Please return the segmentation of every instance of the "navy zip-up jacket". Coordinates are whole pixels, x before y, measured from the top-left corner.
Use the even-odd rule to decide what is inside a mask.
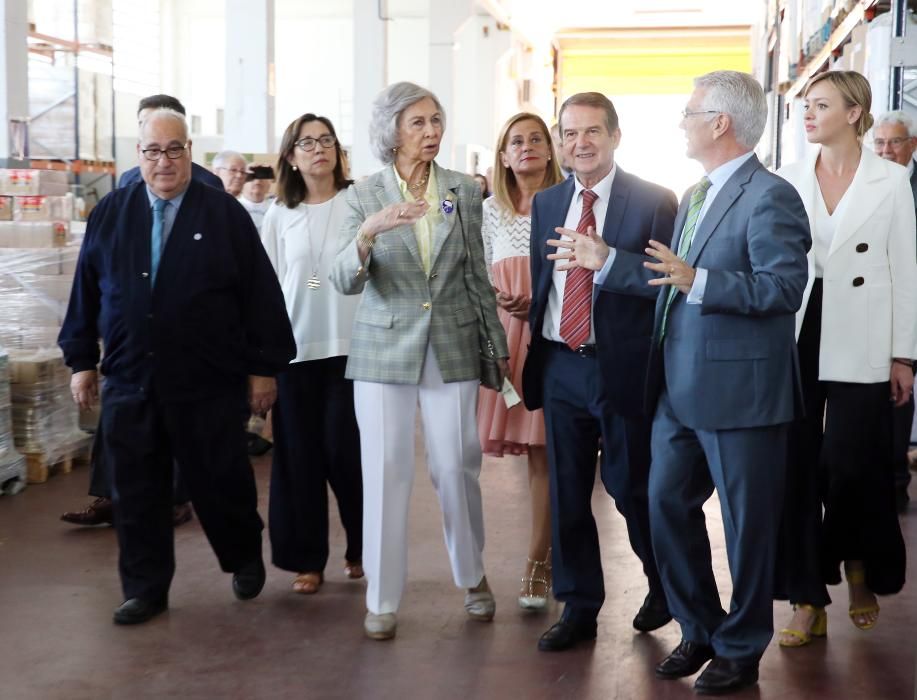
[[[193,180],[189,184],[162,255],[155,288],[151,289],[150,269],[152,213],[144,181],[113,191],[102,199],[90,215],[66,315],[58,340],[68,366],[75,372],[95,369],[100,356],[98,340],[101,336],[106,351],[101,369],[108,387],[143,397],[154,393],[162,400],[186,401],[238,393],[248,375],[275,376],[295,355],[295,343],[279,283],[248,213],[232,196]]]

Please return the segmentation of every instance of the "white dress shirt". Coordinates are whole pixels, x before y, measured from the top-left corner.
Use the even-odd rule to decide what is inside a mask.
[[[554,261],[555,265],[542,330],[543,337],[551,341],[565,343],[560,334],[561,315],[567,271],[558,271],[556,267],[566,261]],[[601,237],[603,230],[613,182],[616,172],[616,164],[609,173],[593,187],[589,188],[597,197],[593,204],[593,212],[596,223],[596,234]],[[563,227],[574,231],[579,224],[582,213],[583,201],[582,194],[585,188],[576,176],[574,182],[574,192]],[[594,319],[591,319],[590,335],[585,344],[595,344]],[[610,261],[606,261],[606,266],[603,270],[605,275],[613,262],[613,256],[609,255]],[[594,279],[603,271],[599,271],[594,274]]]
[[[699,213],[695,226],[695,235],[700,228],[703,220],[716,197],[723,187],[742,165],[754,156],[754,152],[750,151],[717,167],[706,176],[712,184],[707,192],[704,203]],[[707,270],[703,268],[695,268],[695,279],[686,300],[688,304],[702,304],[707,280]],[[682,233],[677,231],[676,235]]]

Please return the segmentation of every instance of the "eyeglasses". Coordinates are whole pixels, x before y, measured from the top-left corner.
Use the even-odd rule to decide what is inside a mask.
[[[877,138],[873,140],[874,147],[879,150],[883,149],[886,145],[890,146],[894,149],[896,149],[905,143],[911,140],[910,137],[893,137],[895,138],[885,139]]]
[[[248,172],[244,169],[232,168],[220,166],[215,169],[218,170],[225,170],[231,173],[236,176],[247,176]]]
[[[189,145],[187,144],[180,146],[171,146],[165,149],[153,148],[142,149],[141,152],[146,159],[152,161],[158,161],[164,153],[168,159],[173,160],[180,158],[183,156]]]
[[[331,148],[337,142],[335,136],[328,134],[326,134],[316,139],[309,137],[304,138],[299,140],[294,143],[294,146],[304,152],[310,152],[314,150],[317,142],[319,144],[324,148]]]
[[[718,110],[706,110],[692,111],[685,109],[681,111],[682,118],[686,118],[699,115],[710,114],[718,114],[722,113]]]

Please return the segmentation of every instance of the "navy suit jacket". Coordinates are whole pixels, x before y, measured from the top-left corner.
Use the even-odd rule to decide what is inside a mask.
[[[192,180],[186,191],[162,255],[155,286],[150,283],[152,215],[145,182],[112,191],[102,199],[89,216],[67,312],[59,337],[66,363],[75,372],[95,368],[99,359],[99,336],[103,340],[105,355],[101,367],[108,386],[143,397],[153,392],[167,400],[194,400],[238,393],[247,375],[274,376],[295,356],[295,344],[280,285],[250,217],[234,197]]]
[[[768,172],[753,155],[722,187],[698,227],[685,261],[693,267],[709,270],[702,305],[688,305],[684,293],[677,293],[670,309],[663,344],[658,338],[666,296],[661,294],[656,304],[654,355],[648,379],[648,401],[653,410],[664,385],[676,417],[681,424],[695,430],[720,430],[759,427],[789,422],[800,415],[802,404],[800,379],[795,337],[795,314],[800,307],[808,273],[806,254],[811,245],[808,217],[795,188],[778,175]],[[690,192],[683,198],[675,225],[675,250],[682,230],[690,200]]]
[[[198,181],[222,191],[224,187],[221,179],[210,171],[197,164],[192,162],[192,179]],[[138,165],[122,173],[118,183],[119,188],[127,187],[143,179]]]
[[[650,238],[669,244],[677,207],[676,197],[671,191],[630,174],[618,167],[612,186],[602,233],[604,241],[616,250],[616,257],[603,285],[594,287],[593,314],[597,352],[603,388],[616,413],[630,417],[644,415],[644,384],[653,327],[653,311],[658,288],[646,284],[654,275],[641,264],[649,259],[644,252]],[[543,324],[555,265],[545,257],[555,250],[547,245],[547,239],[559,237],[553,229],[564,226],[575,187],[574,178],[569,179],[535,195],[532,206],[532,226],[530,258],[533,294],[529,317],[532,338],[523,373],[523,393],[526,405],[531,411],[542,406],[543,363],[548,342],[543,335]]]

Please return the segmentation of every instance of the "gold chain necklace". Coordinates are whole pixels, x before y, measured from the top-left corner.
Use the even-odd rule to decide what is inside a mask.
[[[431,166],[428,164],[427,168],[423,176],[417,183],[408,185],[408,190],[416,197],[417,193],[422,192],[429,179],[430,170]]]

